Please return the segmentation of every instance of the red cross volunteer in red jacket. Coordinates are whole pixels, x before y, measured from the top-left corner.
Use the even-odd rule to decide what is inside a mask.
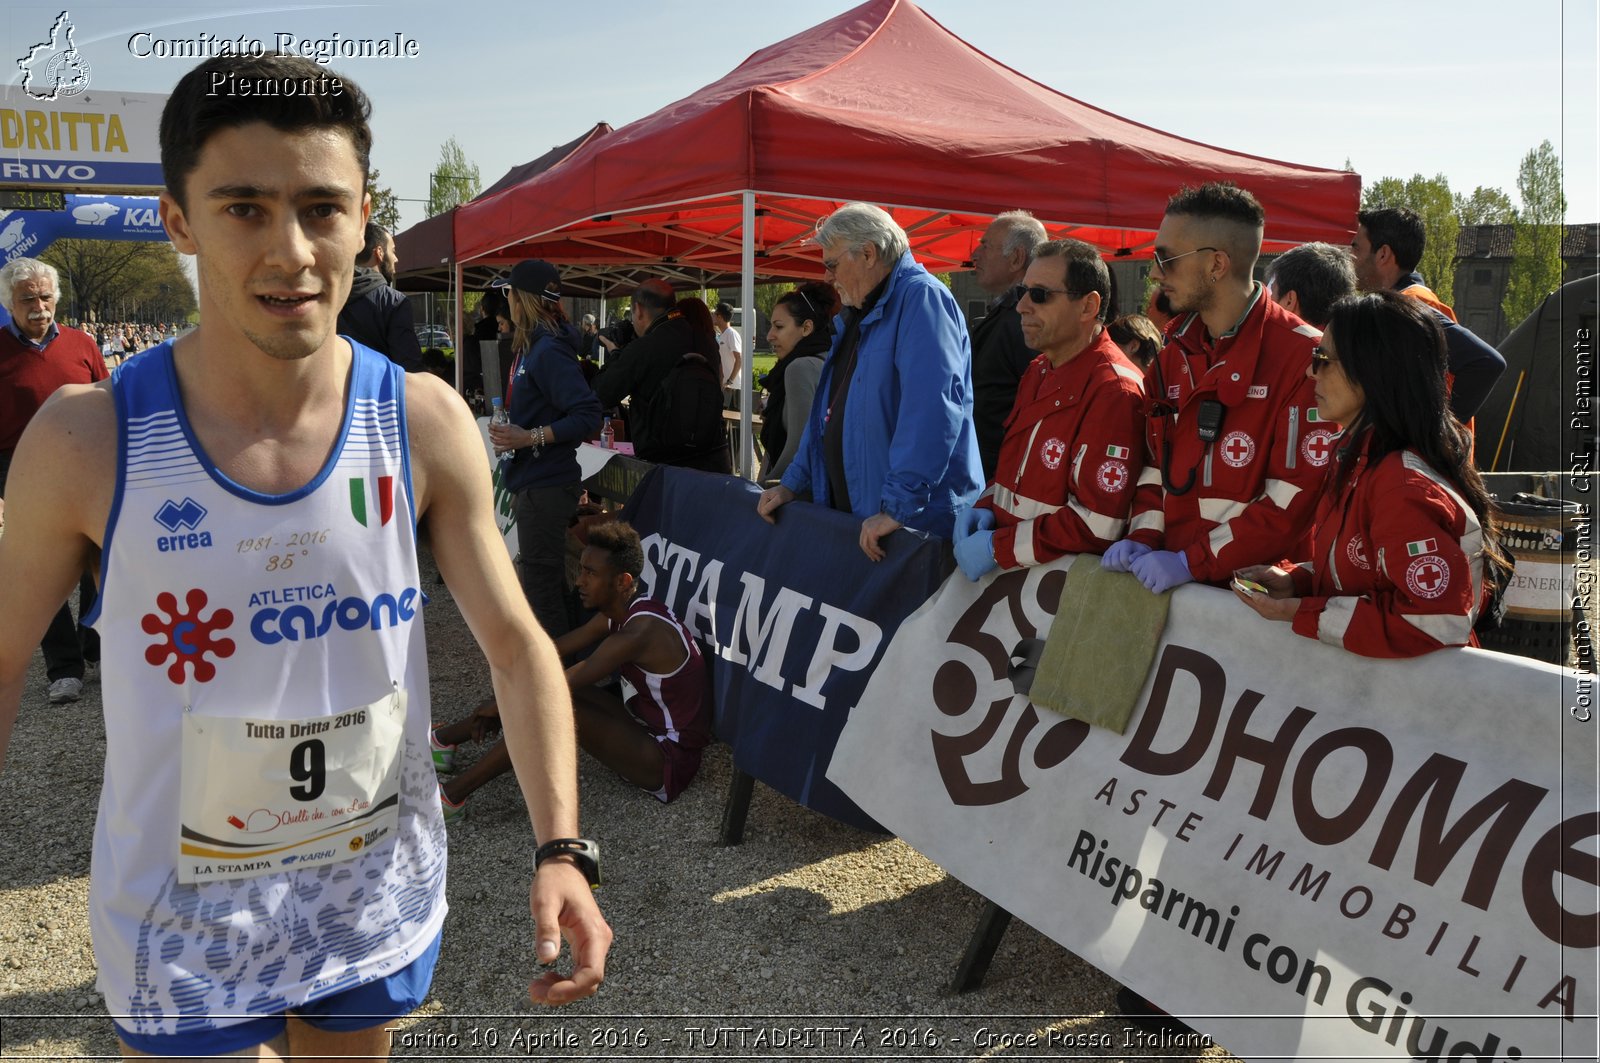
[[[1421,304],[1388,290],[1340,299],[1313,362],[1316,400],[1325,417],[1347,424],[1337,460],[1318,499],[1309,561],[1290,570],[1254,565],[1239,574],[1265,587],[1266,594],[1234,588],[1241,598],[1268,619],[1290,620],[1296,632],[1370,657],[1410,657],[1448,646],[1476,645],[1472,630],[1485,596],[1485,561],[1505,562],[1495,545],[1485,488],[1469,458],[1470,436],[1448,411],[1445,381],[1446,346],[1435,315]]]
[[[1132,572],[1156,594],[1193,580],[1221,585],[1239,567],[1300,555],[1337,425],[1329,425],[1316,414],[1306,370],[1320,332],[1273,302],[1252,278],[1264,227],[1264,211],[1251,194],[1228,183],[1212,183],[1173,195],[1156,238],[1154,272],[1164,298],[1178,314],[1148,378],[1147,464],[1138,484],[1128,536],[1105,553],[1105,568]]]
[[[1100,319],[1110,288],[1109,273],[1096,248],[1080,241],[1070,240],[1042,243],[1024,277],[1018,308],[1023,336],[1030,349],[1041,351],[1024,372],[1005,430],[995,477],[972,509],[958,516],[955,551],[963,571],[974,580],[995,568],[1011,569],[1045,563],[1070,552],[1102,552],[1125,531],[1142,458],[1143,375],[1112,342]]]

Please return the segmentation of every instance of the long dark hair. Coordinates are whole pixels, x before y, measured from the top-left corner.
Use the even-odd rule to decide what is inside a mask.
[[[1346,438],[1353,440],[1367,434],[1372,464],[1393,451],[1411,449],[1449,481],[1477,517],[1482,528],[1485,553],[1496,562],[1506,562],[1499,548],[1487,490],[1471,458],[1472,435],[1449,411],[1446,381],[1446,345],[1437,314],[1426,305],[1393,291],[1381,290],[1346,296],[1334,302],[1325,334],[1332,338],[1341,370],[1363,392],[1364,404],[1353,425],[1346,425]],[[1336,490],[1347,478],[1361,447],[1345,446],[1329,488]]]

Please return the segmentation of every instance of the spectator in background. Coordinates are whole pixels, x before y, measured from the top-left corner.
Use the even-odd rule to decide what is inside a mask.
[[[1486,563],[1507,564],[1498,547],[1483,480],[1470,461],[1471,438],[1448,411],[1444,381],[1445,353],[1439,318],[1420,301],[1383,289],[1339,299],[1312,362],[1318,408],[1323,420],[1345,424],[1337,459],[1319,495],[1308,561],[1288,571],[1275,566],[1251,566],[1239,574],[1266,587],[1266,593],[1235,589],[1235,593],[1264,618],[1291,622],[1295,632],[1373,658],[1411,657],[1449,646],[1477,645],[1472,629],[1487,592]]]
[[[760,437],[764,458],[759,481],[781,478],[797,452],[813,402],[824,361],[833,343],[832,319],[839,296],[832,286],[821,281],[807,283],[779,298],[771,314],[768,340],[778,361],[761,383],[768,394]]]
[[[392,284],[397,263],[392,236],[377,223],[367,222],[362,252],[357,258],[354,280],[348,297],[338,317],[337,332],[382,353],[409,372],[423,370],[421,351],[409,302]]]
[[[727,473],[729,458],[721,416],[720,387],[717,382],[716,338],[709,312],[699,299],[681,307],[670,285],[658,278],[642,282],[633,293],[630,316],[638,338],[608,357],[606,367],[592,380],[602,405],[609,407],[628,399],[627,431],[638,457],[653,462]],[[678,398],[663,399],[664,386],[671,372],[688,357],[701,359],[715,398],[715,431],[721,440],[689,441],[679,437],[683,411],[676,409]]]
[[[915,261],[904,230],[881,207],[853,202],[832,213],[816,230],[825,269],[844,303],[843,329],[824,368],[802,441],[779,486],[763,491],[756,508],[763,518],[774,522],[778,509],[808,493],[814,502],[862,517],[859,546],[871,560],[885,557],[881,539],[904,526],[949,539],[953,531],[955,512],[974,501],[983,483],[972,414],[971,349],[965,322],[950,290]]]
[[[1008,415],[1011,411],[1021,377],[1036,353],[1028,348],[1022,333],[1018,305],[1023,277],[1032,261],[1035,249],[1048,238],[1044,226],[1026,211],[1016,210],[1000,214],[989,226],[973,251],[974,278],[990,299],[985,315],[971,325],[974,418],[984,478],[993,478]]]
[[[741,337],[731,324],[735,309],[725,301],[719,303],[711,315],[716,333],[719,353],[721,383],[728,396],[728,408],[735,409],[739,408],[738,398],[740,387],[740,369],[742,362]]]
[[[595,362],[599,347],[596,319],[593,314],[586,313],[581,317],[579,354],[581,360],[587,363]]]
[[[954,550],[963,573],[974,581],[991,571],[1041,565],[1069,553],[1101,553],[1124,535],[1143,459],[1144,376],[1116,346],[1101,321],[1103,305],[1111,296],[1111,275],[1096,248],[1082,241],[1065,240],[1040,244],[1026,273],[1019,306],[1027,345],[1041,352],[1021,379],[1001,450],[1000,469],[975,505],[957,517]]]
[[[1114,319],[1107,327],[1113,343],[1141,370],[1148,369],[1161,347],[1163,340],[1160,332],[1149,318],[1142,314],[1124,314]]]
[[[1146,468],[1140,480],[1128,536],[1111,547],[1102,558],[1107,570],[1132,571],[1151,592],[1160,593],[1193,580],[1223,586],[1236,568],[1300,555],[1329,452],[1307,419],[1315,404],[1306,370],[1320,333],[1273,302],[1253,278],[1266,216],[1256,197],[1231,183],[1217,182],[1180,190],[1169,201],[1156,238],[1154,275],[1178,317],[1167,331],[1167,341],[1147,376],[1150,404],[1146,435]]]
[[[1407,208],[1395,207],[1359,212],[1357,232],[1351,243],[1357,286],[1362,290],[1392,289],[1423,303],[1440,315],[1448,353],[1447,383],[1450,389],[1450,408],[1457,418],[1468,425],[1506,368],[1501,354],[1455,320],[1454,311],[1426,286],[1416,269],[1425,247],[1425,228],[1419,215]]]
[[[1265,282],[1269,296],[1285,309],[1318,329],[1326,328],[1333,304],[1356,290],[1356,278],[1351,255],[1347,248],[1320,242],[1313,242],[1300,245],[1279,255],[1266,267]]]
[[[26,425],[61,385],[94,383],[108,376],[104,357],[88,333],[55,322],[55,311],[60,289],[56,268],[35,258],[16,258],[0,269],[0,294],[4,295],[11,320],[0,331],[0,501],[4,498],[13,453]],[[76,702],[81,695],[87,663],[99,660],[99,634],[74,622],[69,603],[64,603],[52,618],[41,641],[50,704]],[[79,580],[79,618],[93,609],[96,601],[96,584],[87,569]]]
[[[512,344],[514,360],[508,372],[504,402],[511,424],[489,427],[490,439],[498,451],[513,453],[504,479],[507,489],[514,492],[520,581],[537,619],[553,639],[566,633],[572,627],[565,579],[566,533],[582,494],[576,450],[579,443],[599,430],[603,418],[600,403],[583,377],[577,358],[577,333],[561,308],[559,274],[549,262],[529,259],[513,267],[506,293],[516,331]]]
[[[614,522],[591,527],[580,561],[579,597],[596,615],[557,641],[556,648],[564,660],[594,645],[594,652],[565,670],[571,688],[579,745],[602,763],[665,804],[680,794],[699,770],[703,747],[710,743],[708,674],[696,640],[665,604],[645,596],[638,580],[645,561],[637,532],[626,523]],[[436,769],[453,773],[458,745],[500,732],[499,709],[491,696],[464,719],[436,729],[429,736]],[[473,791],[513,767],[503,740],[459,775],[440,786],[441,801],[447,822],[464,817],[466,799]],[[616,673],[622,680],[621,698],[600,685]]]

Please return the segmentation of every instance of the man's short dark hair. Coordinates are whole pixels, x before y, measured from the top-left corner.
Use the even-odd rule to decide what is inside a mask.
[[[1184,186],[1168,200],[1165,213],[1171,214],[1230,220],[1257,227],[1264,226],[1265,212],[1258,200],[1249,192],[1230,182],[1210,182],[1197,187]]]
[[[631,295],[633,303],[641,305],[648,311],[652,317],[672,307],[676,301],[676,295],[670,284],[658,278],[651,278],[640,283]]]
[[[375,222],[369,220],[365,226],[363,247],[356,260],[359,263],[366,263],[370,262],[376,249],[384,243],[389,234],[382,226]]]
[[[1065,287],[1080,296],[1094,291],[1099,295],[1103,313],[1111,298],[1111,281],[1110,272],[1097,248],[1085,242],[1071,238],[1044,242],[1034,247],[1033,258],[1035,262],[1049,258],[1062,258],[1065,262]]]
[[[1411,273],[1421,260],[1425,245],[1425,227],[1421,217],[1408,207],[1397,206],[1362,211],[1358,212],[1358,223],[1365,229],[1373,252],[1384,246],[1389,246],[1401,273]]]
[[[1300,318],[1320,329],[1326,325],[1334,302],[1356,291],[1356,279],[1352,259],[1348,248],[1321,242],[1313,242],[1300,245],[1280,255],[1269,264],[1266,271],[1266,280],[1276,298],[1292,291],[1297,295]]]
[[[1197,218],[1212,232],[1207,240],[1229,255],[1231,276],[1242,279],[1250,278],[1259,255],[1265,219],[1265,210],[1250,192],[1230,182],[1209,182],[1198,187],[1184,186],[1168,200],[1166,214]]]
[[[371,165],[370,101],[354,82],[331,73],[309,59],[272,52],[260,56],[228,54],[209,58],[182,77],[162,111],[159,138],[165,187],[181,207],[186,203],[185,181],[196,167],[205,144],[216,132],[260,121],[286,133],[331,127],[348,133],[363,173],[363,186]]]
[[[726,301],[723,301],[718,303],[714,310],[715,314],[727,322],[731,322],[735,311],[734,307]]]
[[[588,531],[586,545],[605,553],[612,568],[619,574],[625,573],[637,580],[642,572],[644,557],[639,535],[629,524],[619,521],[613,521],[591,527]]]

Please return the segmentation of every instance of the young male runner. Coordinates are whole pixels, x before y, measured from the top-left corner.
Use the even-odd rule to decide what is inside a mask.
[[[179,251],[197,256],[201,326],[128,362],[106,383],[63,388],[36,416],[14,454],[0,553],[0,757],[14,723],[30,651],[83,568],[97,567],[102,592],[92,622],[102,633],[107,762],[94,842],[89,908],[100,981],[127,1055],[387,1056],[389,1026],[425,998],[444,916],[445,838],[427,740],[429,705],[415,527],[428,533],[440,570],[487,657],[537,838],[546,842],[577,834],[574,737],[559,660],[526,605],[493,522],[488,472],[467,406],[435,377],[404,374],[380,355],[335,335],[368,213],[369,102],[355,85],[302,58],[274,56],[210,58],[179,81],[162,115],[163,223]],[[611,938],[576,856],[561,855],[537,868],[530,894],[540,964],[557,960],[563,930],[574,952],[571,976],[548,972],[529,986],[533,1000],[558,1005],[595,992]]]

